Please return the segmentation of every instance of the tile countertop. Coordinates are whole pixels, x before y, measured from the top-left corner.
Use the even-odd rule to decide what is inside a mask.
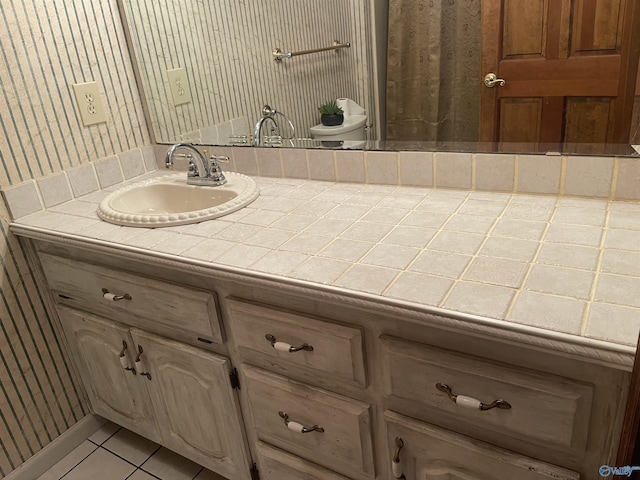
[[[198,224],[155,229],[122,227],[101,221],[96,214],[97,203],[124,183],[22,218],[15,223],[174,255],[178,258],[191,259],[287,277],[454,311],[635,347],[640,326],[640,203],[546,196],[341,183],[275,178],[254,178],[262,190],[259,198],[247,207],[232,214]],[[139,181],[159,174],[155,172],[132,180]]]

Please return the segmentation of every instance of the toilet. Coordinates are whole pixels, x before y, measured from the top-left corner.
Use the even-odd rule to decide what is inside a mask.
[[[341,141],[358,142],[364,142],[366,137],[365,126],[367,119],[365,110],[357,104],[352,99],[337,99],[336,102],[344,111],[344,120],[343,124],[336,126],[327,126],[320,124],[310,127],[311,137],[318,140],[323,141],[337,142]]]

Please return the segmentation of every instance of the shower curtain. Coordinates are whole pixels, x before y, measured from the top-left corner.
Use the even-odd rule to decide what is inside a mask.
[[[389,0],[389,24],[387,66],[387,141],[436,142],[478,142],[481,77],[480,66],[480,0]]]

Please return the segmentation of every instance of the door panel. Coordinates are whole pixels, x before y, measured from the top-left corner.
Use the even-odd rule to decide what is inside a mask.
[[[126,328],[85,314],[80,314],[71,310],[59,308],[60,319],[70,344],[75,351],[79,369],[93,409],[96,413],[137,433],[157,442],[160,440],[152,410],[146,392],[142,377],[135,375],[130,371],[124,370],[119,358],[125,340],[128,348],[125,353],[129,366],[134,367],[132,355],[133,343]]]
[[[247,456],[238,401],[229,381],[230,365],[229,359],[134,329],[131,333],[137,348],[142,347],[142,366],[151,374],[151,379],[145,381],[158,418],[163,445],[226,477],[240,480],[249,478],[249,461]]]
[[[503,58],[538,58],[544,56],[546,39],[545,34],[546,28],[545,13],[548,1],[542,0],[506,0],[504,6],[504,27],[503,50]]]

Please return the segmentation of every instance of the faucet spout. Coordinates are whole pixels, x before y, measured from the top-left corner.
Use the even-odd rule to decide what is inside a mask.
[[[170,147],[166,155],[165,164],[166,168],[173,168],[173,158],[177,149],[186,149],[193,153],[191,158],[196,160],[200,165],[195,165],[195,176],[207,177],[209,172],[206,160],[200,151],[191,144],[189,143],[177,143]]]

